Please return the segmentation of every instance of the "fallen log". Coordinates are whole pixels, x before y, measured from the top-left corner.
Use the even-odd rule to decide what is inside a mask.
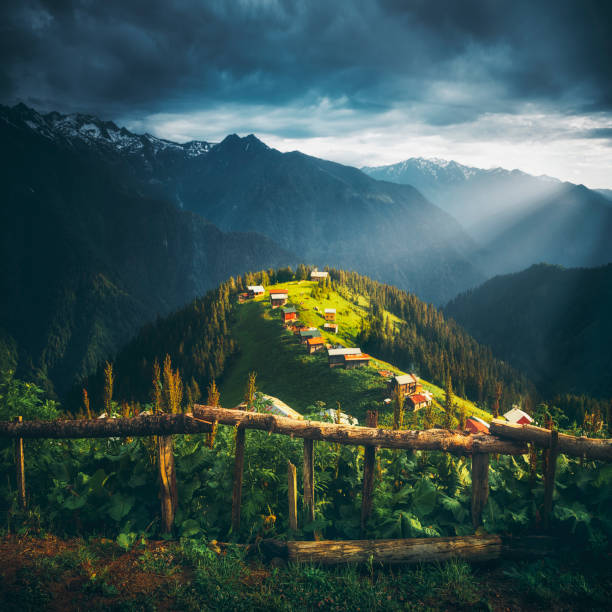
[[[197,420],[186,414],[160,414],[158,415],[145,415],[129,418],[116,418],[69,420],[6,422],[0,422],[0,438],[46,438],[50,439],[124,437],[198,433],[209,433],[212,429],[211,423]]]
[[[606,461],[612,461],[612,439],[599,439],[580,437],[559,433],[557,441],[557,452],[573,456]],[[530,442],[543,448],[551,448],[551,430],[531,425],[521,425],[509,423],[495,418],[490,425],[491,433],[503,438],[510,439],[523,443]]]
[[[504,557],[518,557],[544,556],[552,553],[557,545],[557,539],[539,536],[529,536],[521,538],[507,538],[497,535],[475,535],[470,536],[427,538],[342,541],[335,540],[321,541],[294,541],[264,540],[260,545],[260,551],[268,558],[279,557],[291,562],[314,563],[325,565],[333,565],[350,563],[413,564],[425,562],[441,562],[455,558],[478,562],[498,559]]]
[[[268,414],[200,405],[195,405],[193,409],[194,418],[209,421],[217,421],[222,424],[262,430],[272,433],[284,434],[309,440],[319,440],[343,444],[389,448],[420,450],[437,450],[460,454],[471,454],[475,441],[479,452],[517,455],[527,454],[527,445],[485,434],[467,434],[438,429],[419,431],[392,430],[313,421],[300,420]]]

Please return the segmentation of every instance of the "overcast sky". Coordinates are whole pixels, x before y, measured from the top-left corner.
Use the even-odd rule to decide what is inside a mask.
[[[482,167],[500,166],[553,176],[594,187],[612,187],[612,2],[608,0],[448,0],[380,1],[338,0],[174,0],[158,1],[103,0],[4,0],[0,9],[0,100],[7,105],[22,101],[41,110],[78,111],[96,114],[134,129],[179,141],[194,139],[220,141],[227,133],[254,134],[280,150],[297,150],[357,166],[393,163],[413,156],[440,157]]]

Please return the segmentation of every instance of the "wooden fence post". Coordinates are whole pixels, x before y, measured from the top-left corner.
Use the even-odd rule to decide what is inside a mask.
[[[310,439],[304,439],[303,452],[303,501],[307,522],[314,522],[314,442]]]
[[[173,449],[173,439],[171,435],[166,436],[157,436],[158,457],[160,480],[160,494],[161,504],[162,526],[164,533],[171,533],[176,510],[178,503],[178,497]]]
[[[552,511],[554,490],[555,486],[555,476],[558,451],[558,431],[553,429],[551,432],[550,447],[546,452],[546,468],[544,476],[544,493],[543,516],[543,524],[545,529],[547,529]]]
[[[482,453],[477,451],[477,444],[472,455],[472,523],[475,530],[482,524],[482,514],[488,498],[489,490],[489,480],[488,476],[489,466],[489,459],[490,457],[488,453]]]
[[[288,460],[288,494],[289,516],[289,528],[294,531],[296,531],[298,527],[297,510],[297,474],[296,467]]]
[[[367,520],[371,514],[373,499],[374,478],[375,470],[376,450],[376,446],[364,446],[364,466],[363,481],[362,498],[361,521],[361,530],[364,531]],[[374,428],[378,427],[378,411],[367,411],[367,426]]]
[[[232,529],[236,534],[240,528],[241,503],[244,463],[245,443],[245,438],[246,430],[239,426],[236,432],[236,439],[234,473],[234,483],[232,503]]]
[[[26,509],[25,471],[23,443],[23,438],[17,438],[15,448],[16,469],[18,494],[19,504],[22,510]],[[14,419],[15,422],[21,423],[23,420],[23,416],[19,416]]]

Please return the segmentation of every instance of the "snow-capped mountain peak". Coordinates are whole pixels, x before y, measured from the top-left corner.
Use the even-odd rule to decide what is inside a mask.
[[[57,112],[43,114],[22,104],[18,104],[2,113],[2,118],[15,124],[21,123],[22,127],[26,127],[49,139],[63,139],[69,143],[99,146],[120,152],[133,153],[145,153],[155,155],[171,150],[188,158],[195,158],[208,153],[214,144],[203,141],[190,141],[182,144],[159,138],[148,133],[140,135],[118,126],[113,121],[105,121],[91,115],[77,113],[65,115]]]

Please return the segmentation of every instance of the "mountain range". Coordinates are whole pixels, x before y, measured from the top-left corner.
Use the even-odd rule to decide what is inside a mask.
[[[612,261],[612,207],[604,194],[544,177],[533,177],[517,171],[475,169],[439,160],[410,160],[394,167],[357,169],[296,152],[280,153],[251,135],[242,138],[234,134],[217,143],[196,141],[180,144],[146,134],[140,135],[89,115],[42,114],[21,104],[0,109],[0,173],[4,194],[0,218],[0,255],[4,263],[0,276],[0,360],[16,364],[20,371],[62,391],[114,353],[145,323],[182,306],[226,278],[252,270],[302,263],[352,269],[415,294],[426,301],[442,304],[497,273],[521,269],[541,260],[568,266],[595,265]]]
[[[536,177],[520,171],[497,168],[487,170],[461,165],[456,162],[437,159],[412,158],[389,166],[361,168],[374,178],[413,185],[432,201],[455,217],[480,246],[470,257],[486,276],[518,271],[538,262],[544,262],[573,267],[596,266],[612,261],[612,243],[608,238],[612,233],[612,208],[607,190],[592,190],[545,176]]]

